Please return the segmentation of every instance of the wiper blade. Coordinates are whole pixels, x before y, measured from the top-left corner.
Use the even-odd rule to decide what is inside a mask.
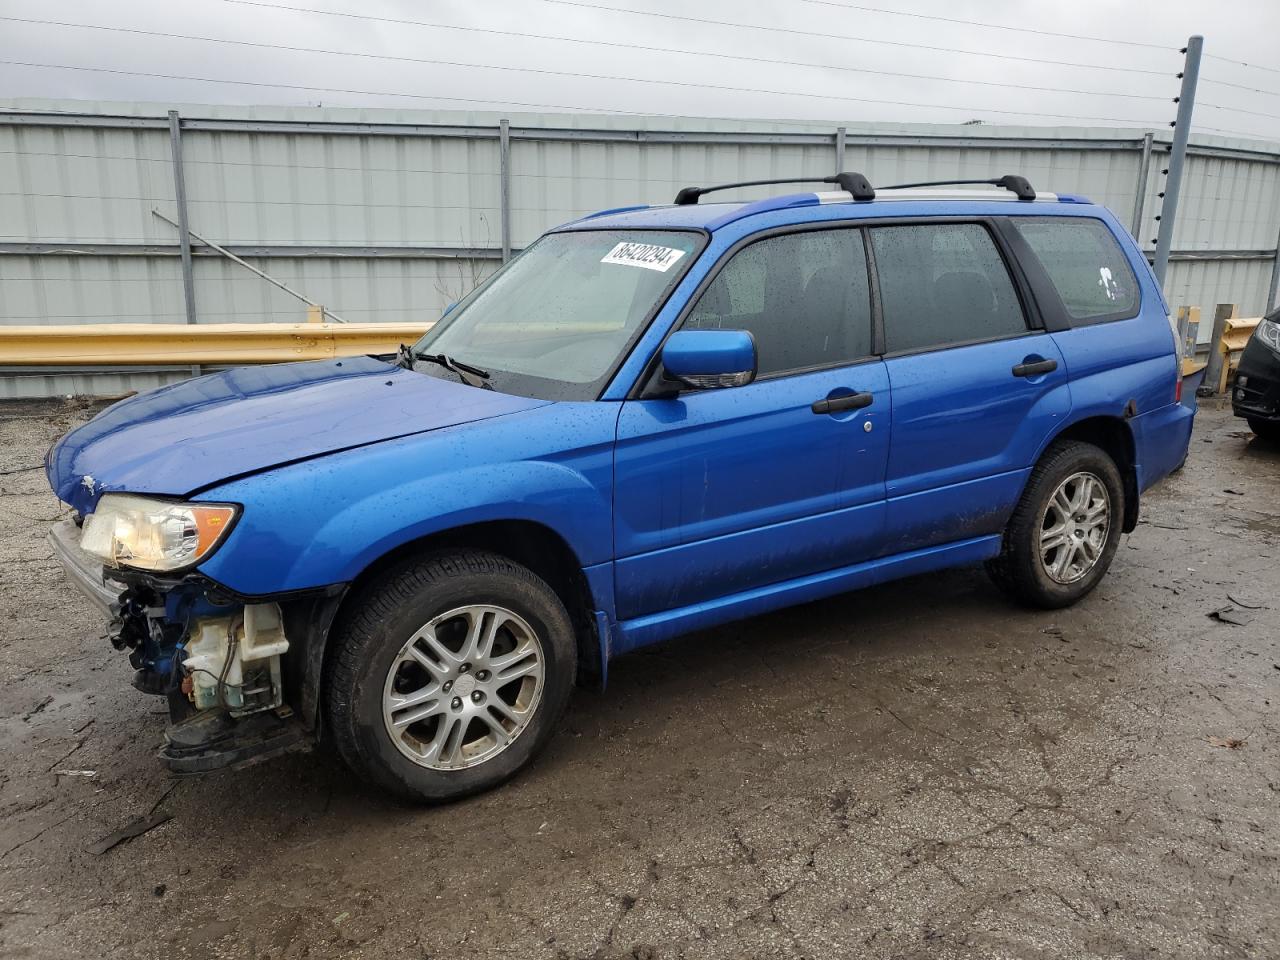
[[[465,383],[472,386],[493,389],[487,381],[492,377],[490,373],[482,369],[455,359],[445,354],[437,354],[415,353],[411,348],[405,348],[402,355],[407,357],[410,365],[409,370],[414,360],[425,360],[442,366],[454,373]]]

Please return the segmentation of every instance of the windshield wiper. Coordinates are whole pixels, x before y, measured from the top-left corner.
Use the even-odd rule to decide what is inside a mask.
[[[455,359],[445,354],[431,354],[415,352],[411,347],[401,345],[398,354],[398,363],[411,371],[416,360],[425,360],[442,366],[454,373],[466,384],[487,389],[494,389],[487,381],[492,378],[490,373],[480,368]]]

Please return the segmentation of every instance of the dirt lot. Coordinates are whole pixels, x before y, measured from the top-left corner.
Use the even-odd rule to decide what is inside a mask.
[[[43,536],[59,510],[37,466],[50,441],[88,414],[84,405],[0,407],[0,591],[0,956],[11,957],[995,957],[1280,957],[1280,719],[1280,482],[1280,453],[1263,447],[1222,409],[1202,410],[1188,467],[1152,494],[1105,583],[1079,607],[1051,615],[1011,609],[977,569],[919,578],[697,634],[615,663],[607,694],[580,693],[548,755],[506,789],[443,809],[406,809],[363,787],[325,752],[196,780],[171,781],[153,758],[164,722],[162,703],[128,687],[129,667],[56,567]],[[172,820],[99,856],[93,842],[155,809]],[[1248,624],[1219,623],[1207,614],[1232,603]]]

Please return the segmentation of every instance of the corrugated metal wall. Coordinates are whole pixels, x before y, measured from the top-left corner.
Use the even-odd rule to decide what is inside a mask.
[[[503,158],[497,114],[374,110],[180,106],[182,163],[191,229],[223,245],[352,322],[432,318],[498,265],[503,235]],[[1145,130],[849,124],[838,134],[837,126],[572,115],[511,115],[506,173],[510,243],[517,250],[549,227],[597,209],[640,202],[665,203],[683,185],[831,172],[843,148],[843,169],[861,170],[877,183],[1024,173],[1039,188],[1089,195],[1131,224],[1138,190],[1144,195],[1138,239],[1153,248],[1168,144],[1157,137],[1146,184],[1139,184]],[[176,229],[151,212],[177,219],[174,165],[166,110],[155,104],[14,103],[0,106],[0,324],[187,321]],[[1280,226],[1280,146],[1216,138],[1193,138],[1166,287],[1172,304],[1199,304],[1208,315],[1217,302],[1237,302],[1246,316],[1265,310]],[[198,245],[193,265],[197,322],[301,321],[303,304]],[[185,375],[178,370],[67,376],[34,370],[0,370],[0,396],[119,391]]]

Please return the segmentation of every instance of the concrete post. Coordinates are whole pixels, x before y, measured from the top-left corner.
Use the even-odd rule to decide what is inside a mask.
[[[1223,368],[1227,356],[1222,347],[1222,342],[1227,321],[1235,318],[1237,311],[1236,304],[1218,304],[1215,309],[1207,366],[1204,379],[1198,393],[1203,396],[1210,396],[1217,393],[1223,377]]]
[[[1153,268],[1157,279],[1163,288],[1166,277],[1188,141],[1190,130],[1204,37],[1195,35],[1189,38],[1185,53],[1185,62],[1174,130]]]

